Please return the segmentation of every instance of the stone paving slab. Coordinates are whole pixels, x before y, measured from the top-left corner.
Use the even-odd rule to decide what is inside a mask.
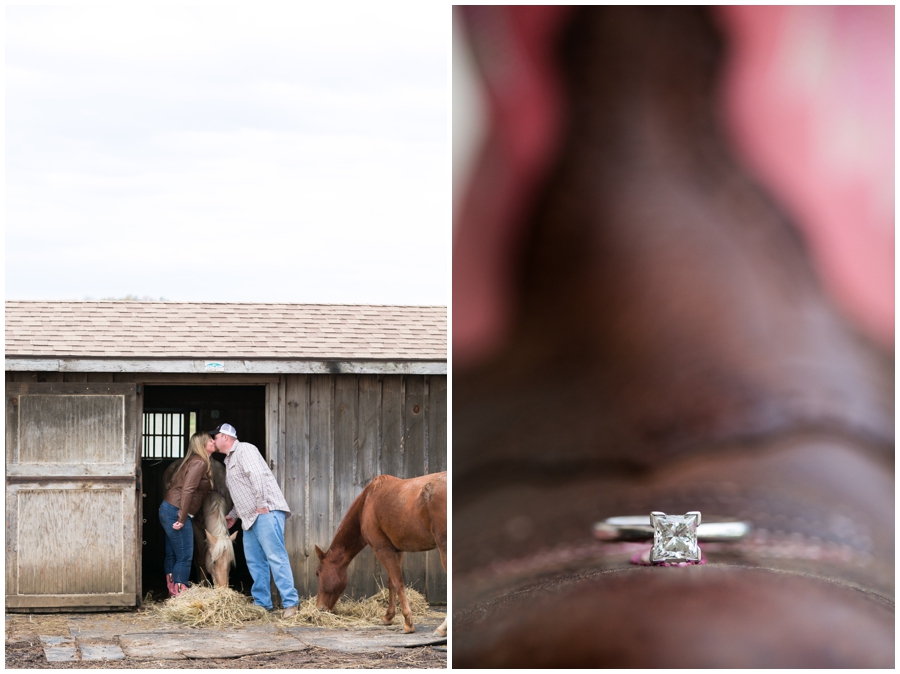
[[[69,662],[78,660],[78,655],[76,643],[74,637],[46,636],[40,636],[40,639],[43,644],[44,652],[48,662]]]
[[[78,644],[81,654],[81,661],[99,661],[122,660],[127,657],[121,648],[117,643],[86,643],[79,640]]]
[[[142,633],[121,635],[119,639],[123,649],[128,658],[139,659],[173,659],[231,658],[254,654],[302,650],[308,647],[306,643],[290,635],[277,633],[272,628],[264,629],[247,628],[228,630],[185,630],[176,634],[164,633]]]
[[[297,630],[304,630],[296,636],[313,646],[334,651],[344,651],[350,653],[368,653],[385,650],[387,648],[413,648],[419,646],[429,646],[447,643],[447,637],[437,637],[432,634],[436,625],[430,627],[422,626],[421,631],[409,634],[381,628],[372,628],[365,630],[330,630],[322,628],[288,628],[284,631],[293,634]]]
[[[312,646],[349,653],[370,653],[392,649],[447,644],[447,638],[433,636],[437,624],[420,624],[414,634],[406,634],[398,627],[375,627],[356,629],[337,629],[314,627],[282,627],[270,624],[255,625],[239,628],[193,628],[135,619],[127,614],[93,614],[70,616],[67,620],[71,637],[40,637],[49,662],[66,662],[133,659],[176,660],[215,658],[232,658],[256,654],[298,651]]]

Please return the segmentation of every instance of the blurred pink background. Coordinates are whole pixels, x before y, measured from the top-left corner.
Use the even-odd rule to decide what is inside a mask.
[[[863,332],[886,348],[894,347],[894,6],[823,6],[769,7],[732,6],[714,8],[732,55],[724,68],[723,117],[736,153],[799,226],[807,241],[824,284],[841,309]],[[526,214],[522,211],[551,163],[564,111],[550,47],[569,11],[567,7],[466,7],[469,44],[480,67],[481,86],[486,100],[485,141],[477,151],[470,177],[453,188],[465,190],[454,215],[453,290],[453,358],[463,366],[485,357],[501,345],[516,306],[512,274]]]
[[[894,344],[894,6],[822,6],[766,7],[732,6],[719,8],[717,13],[733,48],[733,57],[726,70],[725,112],[739,154],[804,231],[825,285],[839,305],[864,331],[886,347]]]

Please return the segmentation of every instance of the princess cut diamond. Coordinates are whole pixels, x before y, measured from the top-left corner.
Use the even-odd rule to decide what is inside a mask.
[[[701,516],[699,511],[693,511],[681,516],[671,516],[661,512],[652,512],[650,518],[654,533],[654,544],[650,554],[650,561],[654,563],[663,562],[675,562],[700,561],[701,555],[697,540],[697,528],[700,523]]]

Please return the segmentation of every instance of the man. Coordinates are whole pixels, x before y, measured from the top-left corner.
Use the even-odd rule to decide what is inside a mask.
[[[226,517],[229,528],[240,518],[244,532],[244,552],[253,581],[252,594],[255,603],[271,611],[273,607],[270,586],[270,571],[282,599],[283,617],[287,618],[296,615],[299,596],[295,586],[284,539],[284,522],[291,513],[284,497],[272,473],[257,448],[252,444],[238,441],[235,428],[229,424],[222,424],[211,432],[217,451],[225,455],[226,482],[235,506]]]

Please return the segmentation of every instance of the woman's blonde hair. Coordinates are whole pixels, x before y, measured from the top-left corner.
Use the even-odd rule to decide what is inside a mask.
[[[191,457],[191,455],[196,455],[202,459],[206,466],[206,472],[212,486],[214,487],[212,473],[210,458],[206,451],[206,446],[212,436],[205,432],[199,432],[192,435],[190,439],[188,451],[185,456],[175,474],[173,475],[172,482]]]

